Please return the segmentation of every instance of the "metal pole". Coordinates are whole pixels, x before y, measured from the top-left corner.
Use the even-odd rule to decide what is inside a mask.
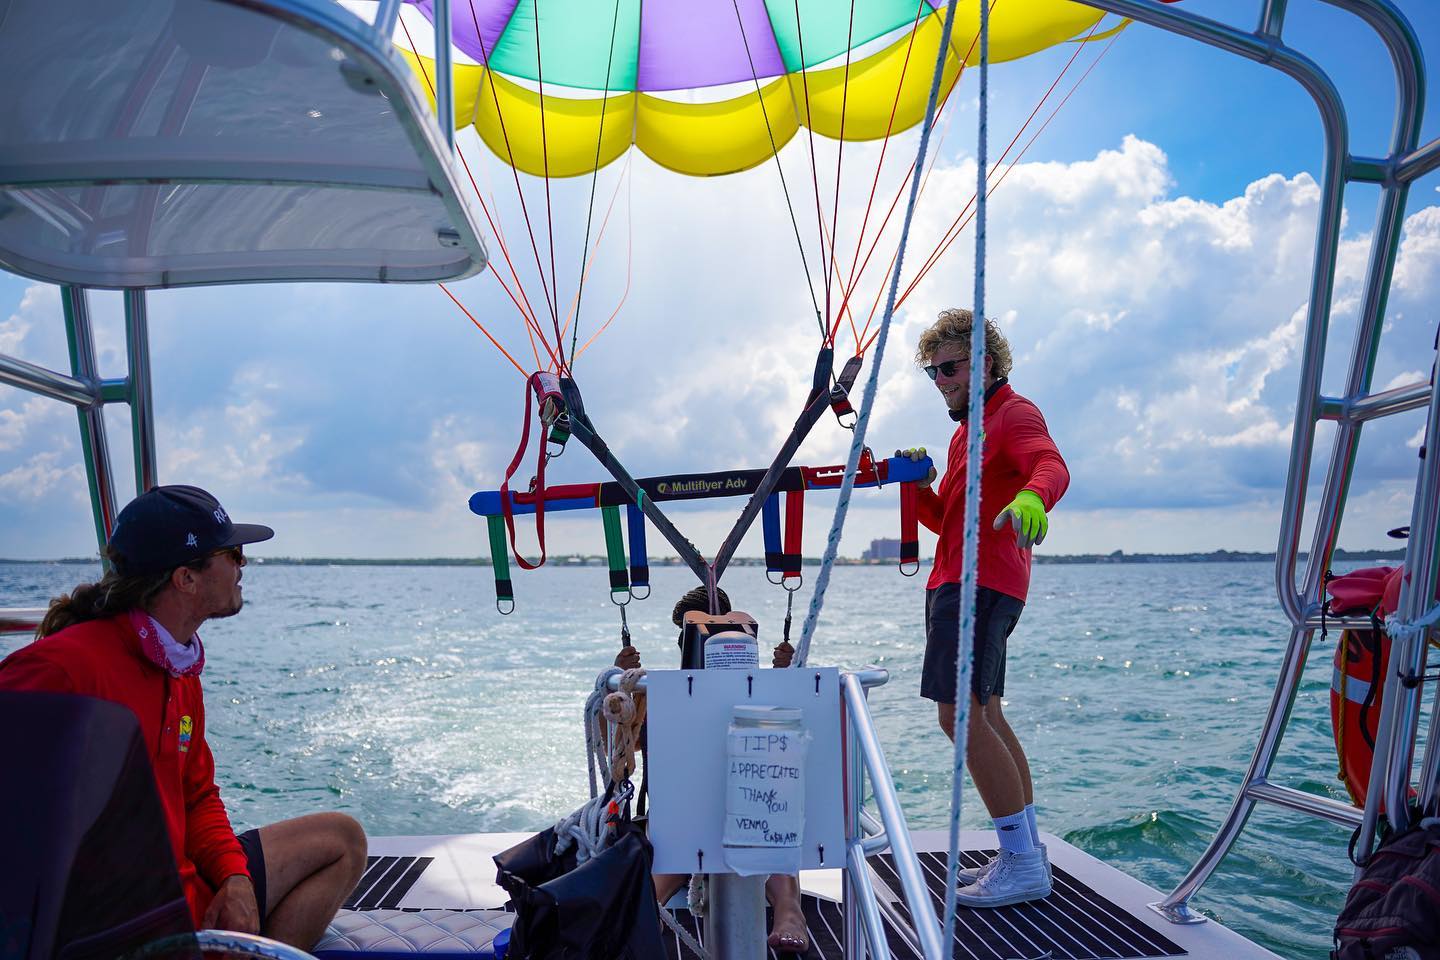
[[[863,836],[862,818],[864,801],[864,770],[853,723],[849,721],[850,708],[847,700],[843,696],[840,704],[844,751],[843,761],[845,809],[844,813],[847,845]],[[848,868],[842,877],[843,940],[844,957],[859,957],[863,942],[859,911],[864,893],[857,876]],[[859,870],[868,870],[862,851]]]
[[[872,960],[890,960],[891,955],[886,939],[882,920],[862,843],[858,841],[853,841],[848,844],[846,875],[847,887],[853,887],[857,892],[856,902],[860,909],[856,911],[862,917],[865,942]],[[847,944],[845,956],[858,958],[862,956],[857,945],[853,949],[849,944],[850,926],[847,909]]]
[[[1206,917],[1189,909],[1188,901],[1205,882],[1227,853],[1246,823],[1255,803],[1252,787],[1265,781],[1269,774],[1303,674],[1312,636],[1311,631],[1296,626],[1292,631],[1258,743],[1241,787],[1224,821],[1209,845],[1177,886],[1162,900],[1148,905],[1172,923],[1205,923]]]
[[[0,383],[7,384],[28,392],[69,403],[82,408],[90,406],[100,402],[99,385],[86,382],[10,356],[0,355]]]
[[[941,931],[894,785],[865,700],[861,678],[845,673],[840,679],[850,727],[854,732],[886,831],[890,839],[895,864],[915,932],[926,960],[936,960],[950,955],[942,948]]]
[[[103,405],[98,403],[78,409],[78,417],[96,533],[102,563],[108,569],[105,551],[116,513],[115,496],[103,415]],[[77,379],[91,385],[98,391],[100,379],[98,375],[86,289],[67,285],[61,288],[72,372]]]
[[[127,397],[130,406],[137,496],[157,485],[156,449],[152,397],[152,383],[148,336],[148,319],[145,289],[127,289],[124,294],[128,366]]]
[[[450,0],[435,0],[434,7],[435,47],[437,76],[436,91],[436,104],[437,116],[446,145],[453,154],[455,145],[452,54],[451,44],[452,34],[452,24],[450,10]]]
[[[709,879],[709,905],[706,928],[707,950],[713,960],[764,960],[766,953],[765,910],[765,876],[742,877],[734,874],[710,874]]]
[[[1392,827],[1401,831],[1409,825],[1408,797],[1420,709],[1424,691],[1423,684],[1413,681],[1401,684],[1400,677],[1417,678],[1423,676],[1427,660],[1428,638],[1434,628],[1413,628],[1435,607],[1437,534],[1436,525],[1440,523],[1440,379],[1432,386],[1432,395],[1423,442],[1427,455],[1420,465],[1412,511],[1411,532],[1404,561],[1409,575],[1402,581],[1398,609],[1392,621],[1403,628],[1390,630],[1394,642],[1391,651],[1392,677],[1387,679],[1386,694],[1398,694],[1390,743],[1388,770],[1384,785],[1386,809]],[[1370,835],[1362,833],[1360,850],[1368,852]],[[1427,756],[1433,755],[1433,745],[1427,745]],[[1377,738],[1377,755],[1384,741]]]

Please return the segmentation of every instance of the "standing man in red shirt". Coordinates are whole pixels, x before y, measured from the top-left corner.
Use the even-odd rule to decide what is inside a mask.
[[[191,486],[163,486],[142,494],[119,513],[107,552],[112,567],[97,584],[83,584],[53,601],[33,643],[0,660],[0,689],[75,693],[127,705],[140,722],[168,826],[176,865],[197,928],[259,933],[306,950],[313,946],[361,876],[366,863],[366,840],[359,823],[341,813],[317,813],[235,835],[215,784],[213,756],[208,745],[200,677],[205,655],[197,630],[205,620],[234,616],[243,606],[240,582],[244,545],[270,539],[274,532],[266,526],[233,523],[212,495]]]
[[[996,906],[1044,898],[1051,890],[1050,866],[1038,836],[1030,771],[1024,750],[1002,713],[1007,639],[1020,619],[1028,589],[1032,546],[1042,541],[1048,528],[1047,515],[1068,487],[1069,475],[1038,408],[1007,385],[1012,362],[1009,344],[993,321],[985,322],[983,444],[975,631],[967,741],[967,767],[997,830],[1001,852],[985,866],[961,871],[960,904],[975,907]],[[929,487],[935,473],[921,486],[917,510],[920,521],[938,535],[935,561],[926,592],[926,647],[920,695],[937,702],[939,726],[954,740],[956,709],[956,651],[959,628],[970,381],[970,347],[973,319],[970,310],[948,309],[920,337],[916,360],[938,389],[952,419],[959,423],[949,445],[945,475],[936,492]]]

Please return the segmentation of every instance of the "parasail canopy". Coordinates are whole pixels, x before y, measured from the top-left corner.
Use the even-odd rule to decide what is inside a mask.
[[[519,170],[536,176],[565,177],[588,173],[622,156],[632,143],[655,162],[679,173],[704,176],[738,172],[765,162],[803,126],[835,140],[874,140],[906,129],[922,120],[941,33],[944,5],[940,0],[668,0],[457,0],[451,4],[454,45],[476,63],[455,66],[455,126],[472,125],[491,151]],[[1104,12],[1069,0],[1006,0],[992,4],[990,60],[1018,59],[1092,29]],[[948,92],[964,62],[976,63],[979,0],[961,0],[943,81]],[[434,65],[401,36],[401,50],[424,78],[434,77]],[[414,4],[433,21],[431,0]]]

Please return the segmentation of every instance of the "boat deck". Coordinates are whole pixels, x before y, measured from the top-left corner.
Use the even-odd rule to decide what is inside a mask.
[[[1055,891],[1044,901],[986,910],[959,910],[954,956],[963,960],[1087,960],[1164,957],[1186,957],[1246,960],[1276,956],[1215,922],[1187,926],[1169,924],[1145,906],[1162,894],[1050,834],[1043,838],[1054,870]],[[495,883],[494,855],[527,838],[530,834],[499,834],[371,838],[370,865],[345,907],[350,910],[503,909],[508,896]],[[844,957],[840,870],[815,870],[800,874],[812,944],[805,960]],[[893,955],[897,958],[919,957],[898,879],[889,854],[869,860]],[[914,837],[937,916],[943,911],[946,835],[942,832],[917,832]],[[961,842],[965,864],[978,864],[992,852],[993,833],[966,831]],[[704,944],[704,928],[681,905],[674,914]],[[693,956],[673,934],[667,934],[669,956],[679,960]]]

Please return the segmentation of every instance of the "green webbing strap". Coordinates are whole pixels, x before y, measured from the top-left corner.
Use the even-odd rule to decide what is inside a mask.
[[[612,599],[614,594],[624,592],[627,596],[624,602],[628,602],[630,584],[627,567],[625,548],[618,505],[601,507],[603,520]]]
[[[497,610],[504,616],[514,611],[515,603],[511,578],[506,530],[503,515],[487,516],[487,523],[495,582]],[[502,606],[508,602],[509,610]]]

